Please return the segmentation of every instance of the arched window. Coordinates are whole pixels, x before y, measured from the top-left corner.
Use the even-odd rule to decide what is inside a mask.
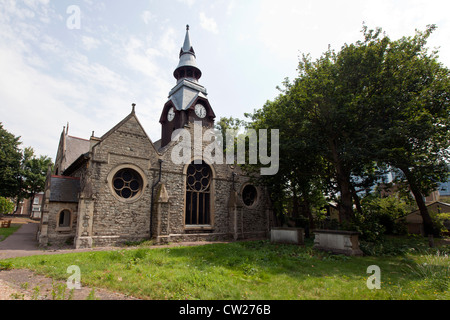
[[[256,202],[257,198],[257,190],[255,186],[251,185],[246,185],[243,190],[242,193],[242,198],[245,205],[249,207],[253,206]]]
[[[71,212],[68,210],[64,210],[59,213],[58,222],[58,228],[70,228],[71,226]]]
[[[203,160],[201,164],[194,164],[194,162],[189,165],[187,169],[186,190],[186,197],[185,220],[186,225],[207,225],[211,223],[210,210],[211,212],[211,192],[212,172],[210,168]]]

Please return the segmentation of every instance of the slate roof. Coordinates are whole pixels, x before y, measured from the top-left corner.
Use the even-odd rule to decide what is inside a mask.
[[[173,103],[177,110],[186,110],[190,108],[195,101],[197,101],[197,98],[200,97],[207,99],[207,92],[205,88],[197,83],[190,81],[186,79],[182,79],[169,93],[169,98]]]
[[[85,139],[80,138],[67,135],[66,140],[66,145],[65,156],[66,166],[61,170],[63,171],[78,159],[80,155],[81,155],[89,151],[90,145],[90,141]]]
[[[59,176],[51,176],[50,187],[50,195],[49,202],[61,202],[78,203],[78,195],[80,191],[80,180],[79,178]]]

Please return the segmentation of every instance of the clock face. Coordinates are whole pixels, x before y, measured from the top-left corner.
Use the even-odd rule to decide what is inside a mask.
[[[204,118],[206,115],[206,110],[204,106],[200,104],[197,104],[195,107],[195,111],[196,115],[200,118]]]
[[[167,118],[170,123],[174,118],[175,116],[175,112],[173,106],[168,112]]]

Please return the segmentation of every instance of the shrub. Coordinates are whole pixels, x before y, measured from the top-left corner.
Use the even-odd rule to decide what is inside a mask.
[[[9,214],[13,212],[15,207],[13,202],[9,199],[2,197],[0,197],[0,215],[3,214]]]
[[[405,201],[394,196],[381,198],[374,195],[364,198],[362,202],[363,215],[357,217],[357,221],[356,223],[362,235],[362,239],[369,241],[376,241],[381,239],[384,234],[405,235],[407,230],[405,220],[403,219],[411,210],[410,205]]]

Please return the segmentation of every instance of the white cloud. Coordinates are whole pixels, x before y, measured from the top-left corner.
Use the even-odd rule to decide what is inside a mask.
[[[65,103],[65,99],[76,101],[85,100],[84,92],[72,83],[66,80],[56,79],[41,73],[26,64],[14,50],[0,48],[0,69],[9,77],[0,77],[0,96],[2,100],[0,111],[5,128],[14,134],[20,136],[24,146],[32,146],[38,154],[54,157],[61,128],[61,123],[68,120],[77,122],[92,126],[94,121],[78,113],[76,108]]]
[[[156,17],[156,15],[152,14],[153,13],[147,10],[146,10],[141,14],[141,18],[147,26],[150,22],[152,22]]]
[[[99,40],[92,37],[86,36],[82,36],[82,41],[84,48],[88,51],[98,48],[98,47],[101,43]]]
[[[215,34],[219,33],[218,32],[218,29],[216,21],[212,18],[207,18],[204,12],[200,12],[199,16],[200,22],[201,27],[206,30]]]
[[[166,28],[165,27],[165,31],[160,37],[158,46],[165,52],[167,57],[172,60],[173,59],[177,59],[177,49],[179,52],[179,47],[181,47],[181,44],[177,44],[176,40],[175,36],[176,38],[177,33],[174,28],[170,27]]]
[[[189,6],[190,7],[191,7],[195,4],[196,0],[179,0],[177,1],[185,4]]]

